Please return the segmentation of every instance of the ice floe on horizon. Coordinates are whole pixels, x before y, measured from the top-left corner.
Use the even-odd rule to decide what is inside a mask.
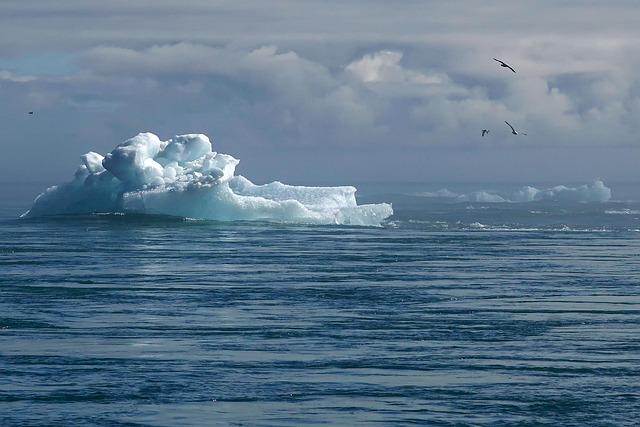
[[[604,213],[610,215],[638,215],[640,214],[640,210],[634,209],[625,208],[623,209],[615,209],[605,210]]]
[[[490,190],[483,190],[466,193],[459,193],[453,192],[447,189],[443,189],[433,192],[424,192],[416,194],[417,196],[435,198],[445,199],[457,202],[502,203],[518,203],[542,201],[589,202],[608,202],[611,198],[611,189],[606,186],[602,180],[595,180],[591,183],[575,187],[571,187],[560,185],[545,189],[540,189],[530,186],[525,186],[515,191],[509,192],[501,192]]]
[[[72,181],[51,187],[37,197],[31,208],[23,217],[69,214],[110,213],[121,212],[177,216],[187,218],[228,221],[255,220],[294,223],[378,226],[393,213],[391,205],[386,203],[358,205],[355,198],[356,188],[351,186],[329,187],[292,186],[277,182],[257,186],[246,178],[234,173],[239,160],[229,155],[214,152],[209,138],[202,134],[180,135],[163,142],[154,133],[141,133],[119,145],[104,157],[92,151],[81,157],[82,162]]]

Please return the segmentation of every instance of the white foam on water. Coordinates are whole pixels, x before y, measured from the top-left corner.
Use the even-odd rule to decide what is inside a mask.
[[[163,142],[153,133],[142,133],[118,145],[104,157],[94,151],[81,156],[82,162],[71,181],[48,189],[37,197],[32,206],[22,217],[70,214],[132,212],[130,213],[167,215],[193,219],[230,221],[245,220],[273,221],[286,223],[335,224],[378,226],[394,212],[388,203],[358,205],[355,198],[356,188],[351,186],[327,187],[294,186],[276,182],[257,186],[246,178],[234,174],[239,161],[230,155],[213,152],[210,139],[204,134],[180,135]]]

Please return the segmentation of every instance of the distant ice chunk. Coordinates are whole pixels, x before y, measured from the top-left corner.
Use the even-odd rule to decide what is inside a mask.
[[[457,202],[503,203],[516,203],[542,201],[588,202],[606,202],[611,199],[611,189],[607,187],[602,180],[594,180],[592,184],[587,184],[576,187],[570,187],[561,185],[541,190],[531,186],[525,186],[513,192],[503,194],[492,190],[483,190],[465,194],[460,194],[444,189],[439,190],[435,192],[425,192],[417,194],[424,197],[448,199]]]
[[[535,195],[534,200],[558,200],[584,202],[607,202],[611,197],[611,189],[605,186],[603,181],[599,180],[595,180],[593,183],[584,185],[577,187],[567,187],[562,185],[554,187],[550,189],[540,191]]]
[[[460,200],[473,202],[488,203],[502,203],[508,201],[497,194],[491,192],[485,191],[478,191],[472,193],[468,195],[464,195],[458,198]]]
[[[638,215],[640,214],[640,210],[634,209],[624,208],[622,209],[615,209],[605,210],[604,214],[613,215]]]
[[[206,135],[196,134],[180,135],[163,142],[153,133],[141,133],[119,145],[103,158],[100,154],[90,152],[82,156],[82,163],[71,182],[50,188],[36,198],[32,208],[22,216],[34,216],[104,212],[132,212],[144,214],[158,214],[202,219],[231,221],[242,220],[260,220],[292,223],[341,224],[376,226],[393,214],[392,206],[386,203],[365,205],[358,205],[355,198],[356,188],[350,186],[330,187],[291,186],[279,182],[257,185],[244,177],[234,175],[239,161],[232,156],[213,152],[211,142]]]

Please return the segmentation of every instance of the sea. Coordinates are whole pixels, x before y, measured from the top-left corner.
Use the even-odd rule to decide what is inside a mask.
[[[527,202],[487,202],[460,195],[488,191],[508,193],[526,184],[456,183],[357,183],[359,203],[391,202],[395,213],[380,227],[201,221],[180,218],[111,214],[18,219],[48,183],[0,183],[0,426],[424,426],[637,426],[640,418],[640,183],[606,183],[612,194],[610,201],[552,199]],[[535,183],[536,188],[548,188],[559,183]]]

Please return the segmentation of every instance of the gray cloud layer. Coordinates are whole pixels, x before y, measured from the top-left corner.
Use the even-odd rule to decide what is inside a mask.
[[[107,151],[115,143],[140,131],[151,130],[165,137],[184,132],[206,132],[222,145],[217,149],[239,155],[249,174],[301,180],[327,179],[441,179],[578,180],[594,178],[637,179],[640,85],[635,71],[640,62],[636,2],[542,1],[533,6],[528,2],[405,2],[391,6],[386,2],[272,2],[146,1],[113,1],[101,5],[77,0],[58,2],[5,0],[0,7],[0,94],[6,102],[0,107],[0,119],[5,120],[0,180],[25,179],[22,159],[29,158],[38,174],[27,177],[48,179],[72,168],[79,154],[89,150]],[[518,69],[516,75],[492,62],[492,56],[505,58]],[[527,137],[512,137],[503,120],[529,132]],[[491,128],[490,138],[479,138],[479,130]],[[36,110],[36,117],[25,117],[28,110]]]

